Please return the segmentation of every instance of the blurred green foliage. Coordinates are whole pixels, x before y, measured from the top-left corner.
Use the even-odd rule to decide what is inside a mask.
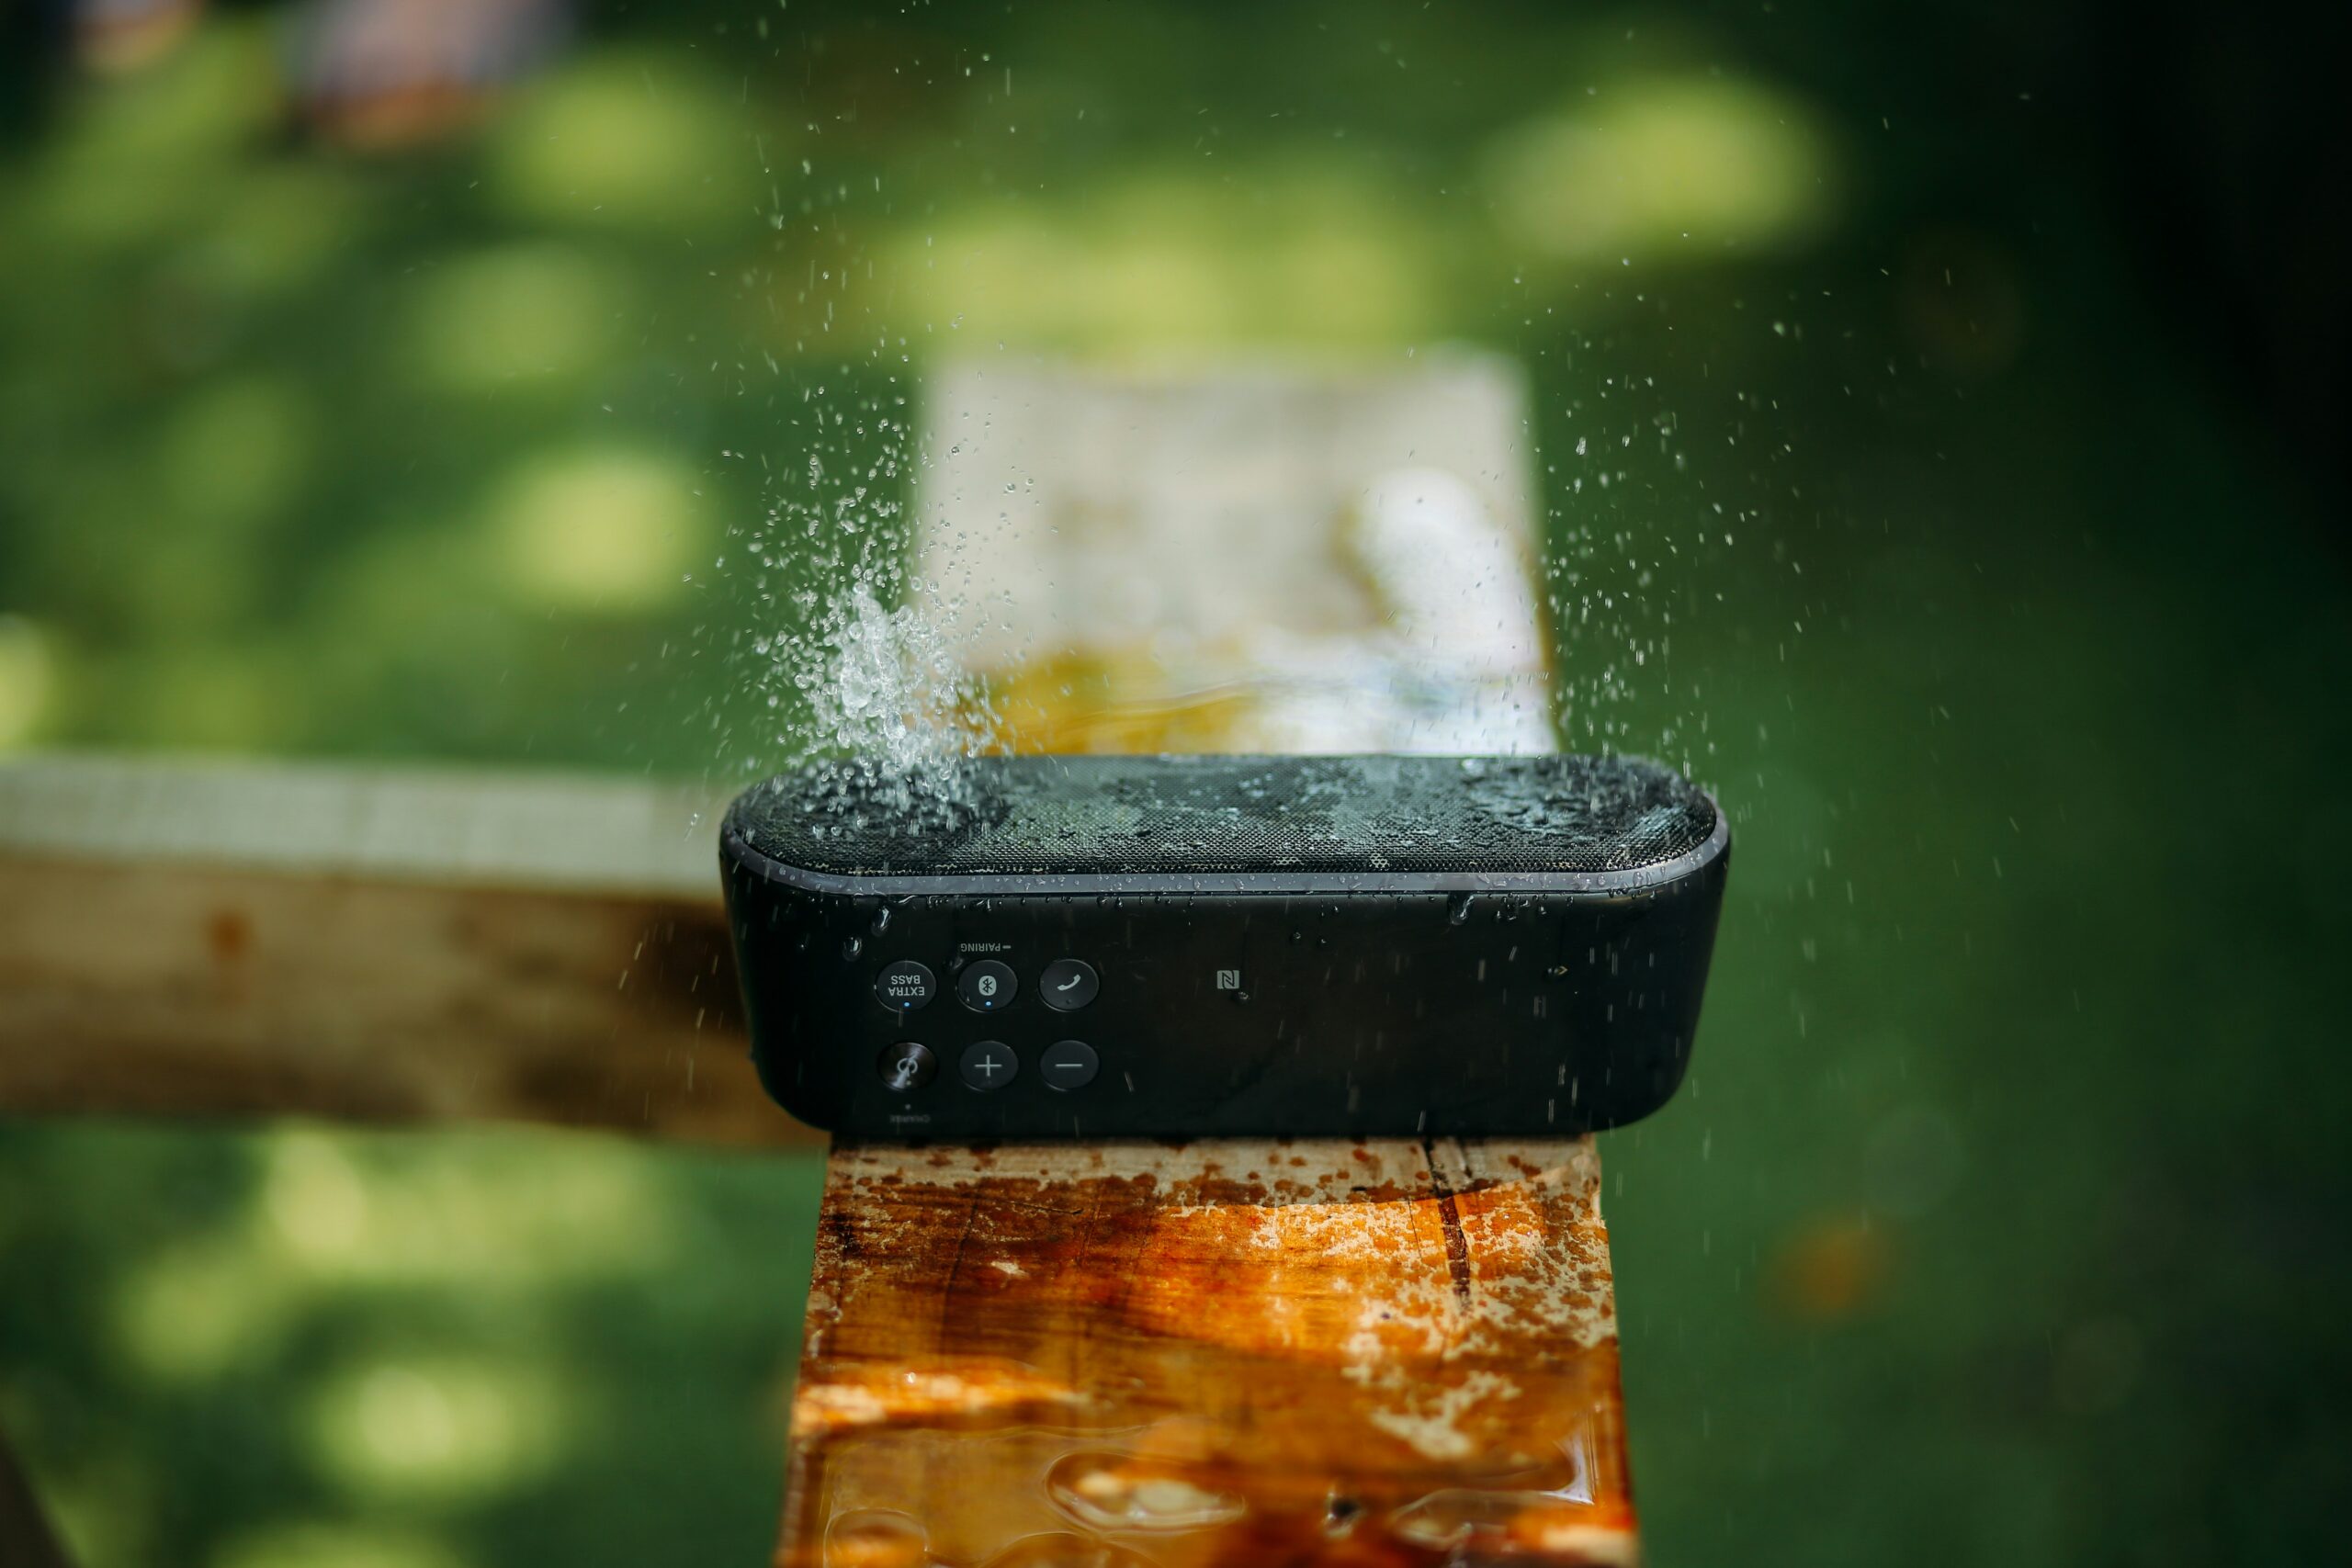
[[[377,1564],[417,1568],[468,1562],[759,1561],[771,1538],[784,1413],[814,1231],[810,1163],[649,1150],[602,1139],[512,1129],[406,1136],[298,1129],[243,1133],[40,1125],[8,1127],[0,1152],[0,1409],[85,1563]]]
[[[744,3],[592,10],[574,47],[461,131],[401,153],[343,150],[289,114],[277,9],[225,9],[135,75],[52,82],[0,150],[0,739],[752,773],[801,718],[767,711],[750,639],[792,621],[809,559],[747,570],[745,536],[900,495],[923,367],[944,354],[1174,359],[1276,350],[1384,362],[1450,339],[1500,346],[1532,369],[1570,735],[1684,759],[1736,811],[1740,846],[1698,1070],[1676,1105],[1606,1146],[1636,1465],[1653,1560],[2075,1563],[2322,1558],[2352,1471],[2335,1307],[2352,1283],[2342,1137],[2346,835],[2324,794],[2346,762],[2347,591],[2303,482],[2153,296],[2116,215],[2083,194],[2097,147],[2062,40],[2098,33],[2037,7],[1708,7],[1027,6],[987,13]],[[409,1136],[11,1125],[0,1133],[0,1413],[94,1565],[752,1561],[772,1522],[813,1169],[513,1132]]]

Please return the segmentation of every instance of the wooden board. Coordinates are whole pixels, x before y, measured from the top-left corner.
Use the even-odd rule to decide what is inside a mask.
[[[793,1421],[790,1496],[777,1562],[785,1568],[1252,1564],[1630,1563],[1637,1555],[1624,1458],[1611,1285],[1596,1156],[1589,1139],[1542,1145],[1411,1142],[840,1150],[832,1156]]]
[[[988,680],[1003,738],[1017,748],[1057,750],[1450,751],[1548,750],[1553,746],[1548,647],[1537,576],[1537,518],[1524,375],[1503,355],[1445,350],[1406,364],[1240,363],[1169,370],[987,358],[928,370],[913,564],[944,607],[988,605],[986,615],[950,615],[942,637],[967,668]]]
[[[1598,1159],[1589,1140],[1539,1145],[1392,1141],[837,1150],[831,1157],[793,1423],[793,1452],[777,1563],[792,1568],[1185,1568],[1194,1565],[1623,1564],[1635,1559]],[[932,551],[983,536],[992,547],[948,576],[1037,640],[978,646],[1014,744],[1047,750],[1546,750],[1552,743],[1520,387],[1509,367],[1476,358],[1428,374],[1357,378],[1259,373],[1159,381],[1066,368],[952,373],[930,406],[931,448],[954,454],[926,479]],[[1020,497],[1008,543],[996,517],[1009,493]]]
[[[958,651],[975,668],[1000,671],[1057,649],[1108,653],[1148,646],[1156,668],[1199,666],[1214,676],[1264,673],[1304,639],[1329,639],[1360,649],[1389,632],[1397,606],[1360,547],[1366,511],[1405,479],[1416,512],[1462,507],[1532,562],[1538,501],[1525,438],[1529,419],[1525,374],[1510,357],[1456,348],[1384,364],[1245,361],[1159,368],[988,356],[935,365],[927,370],[915,561],[921,573],[998,611],[973,626]],[[1512,585],[1497,583],[1483,599],[1505,599]]]
[[[700,792],[596,780],[36,757],[0,766],[0,1111],[43,1113],[309,1115],[378,1122],[510,1118],[737,1144],[808,1145],[819,1138],[772,1105],[751,1072],[717,877],[713,802]]]

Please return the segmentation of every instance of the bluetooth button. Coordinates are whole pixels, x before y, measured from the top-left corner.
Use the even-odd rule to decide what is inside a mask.
[[[967,1086],[980,1091],[995,1091],[1011,1083],[1018,1074],[1020,1061],[1011,1048],[999,1042],[981,1042],[966,1048],[959,1061],[959,1072]]]
[[[1050,1008],[1062,1011],[1075,1011],[1089,1006],[1095,998],[1100,989],[1097,973],[1084,961],[1066,958],[1056,961],[1046,967],[1039,980],[1039,995]]]
[[[1014,971],[1003,962],[990,959],[969,964],[962,972],[957,982],[958,997],[967,1008],[978,1012],[990,1012],[1000,1010],[1012,1001],[1017,991],[1018,982]]]

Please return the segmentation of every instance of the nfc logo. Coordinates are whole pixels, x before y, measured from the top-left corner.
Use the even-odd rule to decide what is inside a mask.
[[[1238,969],[1220,969],[1216,972],[1216,988],[1221,991],[1238,991],[1241,986],[1241,972]]]

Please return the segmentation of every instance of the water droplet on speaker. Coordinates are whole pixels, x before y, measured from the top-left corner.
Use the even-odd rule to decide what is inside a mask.
[[[887,932],[891,922],[891,912],[888,907],[876,909],[870,926],[870,933],[878,938]]]
[[[844,961],[854,961],[862,954],[864,948],[864,942],[862,938],[853,936],[844,940],[842,945],[842,955]]]
[[[1474,905],[1475,896],[1468,894],[1455,894],[1448,899],[1448,922],[1458,927],[1466,923]]]

